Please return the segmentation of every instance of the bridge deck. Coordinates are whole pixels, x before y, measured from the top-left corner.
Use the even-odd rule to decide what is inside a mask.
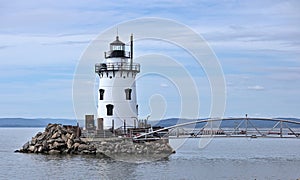
[[[200,120],[192,121],[171,126],[163,128],[150,132],[142,134],[138,136],[132,137],[136,140],[141,139],[145,139],[155,133],[168,130],[169,132],[165,138],[177,137],[177,138],[185,136],[186,137],[203,137],[207,136],[224,137],[250,137],[254,138],[259,137],[265,137],[274,138],[278,137],[283,138],[300,138],[300,122],[295,120],[264,118],[219,118]],[[254,121],[262,121],[273,122],[274,124],[272,128],[261,128],[255,125]],[[220,124],[224,121],[239,121],[239,124],[233,127],[229,128],[220,128]],[[204,123],[204,126],[201,128],[195,129],[197,128],[190,129],[184,128],[190,125],[194,125]],[[292,124],[298,127],[296,128],[291,128],[290,126]]]

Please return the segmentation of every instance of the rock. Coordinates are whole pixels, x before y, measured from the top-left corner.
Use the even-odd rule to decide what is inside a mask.
[[[62,134],[61,137],[64,142],[67,142],[68,140],[68,139],[65,134]]]
[[[122,148],[121,151],[121,153],[125,153],[127,150],[128,149]]]
[[[92,152],[88,150],[84,150],[80,153],[85,154],[92,154]]]
[[[78,151],[88,150],[89,148],[89,146],[85,144],[80,144],[78,147]]]
[[[65,135],[67,139],[70,139],[71,135],[71,133],[68,133]]]
[[[51,144],[55,142],[55,139],[50,139],[46,141],[48,144]]]
[[[63,128],[61,130],[61,134],[63,135],[67,134],[67,129]]]
[[[42,132],[38,132],[35,137],[36,138],[37,138],[42,135]]]
[[[106,150],[104,154],[108,155],[112,153],[110,152],[112,151]]]
[[[71,140],[75,139],[76,135],[75,134],[71,134],[70,139],[73,139]]]
[[[120,144],[117,144],[115,147],[115,149],[119,149],[120,148]]]
[[[30,147],[29,145],[28,151],[33,152],[35,151],[36,147],[31,145]]]
[[[87,150],[92,151],[96,151],[98,149],[93,145],[89,145],[89,149]]]
[[[48,148],[48,144],[47,141],[45,141],[42,143],[43,149],[47,149]]]
[[[39,146],[37,149],[38,154],[39,153],[42,153],[43,151],[43,146]]]
[[[72,148],[73,142],[71,139],[68,139],[67,142],[67,148],[70,149]]]
[[[102,146],[106,146],[107,144],[108,143],[104,141],[102,142],[101,143]],[[120,145],[119,143],[118,145]]]
[[[62,138],[58,138],[54,140],[56,141],[55,142],[61,143],[65,143],[65,142]]]
[[[28,142],[26,143],[22,146],[23,151],[24,150],[27,150],[29,147],[29,142]]]
[[[57,147],[59,143],[55,141],[52,145],[53,145],[53,148],[56,148]]]
[[[52,134],[53,134],[54,129],[55,129],[56,124],[47,124],[49,125],[45,128],[45,132]]]
[[[57,149],[58,150],[65,147],[67,145],[64,143],[54,142],[53,145],[53,149]]]
[[[54,148],[53,144],[49,144],[48,147],[49,150],[55,149]]]
[[[32,138],[31,143],[31,145],[33,145],[37,143],[37,139],[36,138]]]
[[[47,131],[48,132],[51,128],[55,126],[57,124],[50,124],[52,123],[48,124],[48,126],[47,126],[45,131]]]
[[[81,143],[74,143],[72,147],[74,150],[78,150],[78,148],[80,144]]]
[[[148,148],[145,146],[143,149],[143,150],[145,153],[148,152]]]
[[[85,143],[82,141],[78,138],[77,138],[73,140],[75,141],[73,142],[78,143]],[[74,139],[70,137],[71,141],[72,140]]]
[[[51,139],[55,139],[59,137],[59,133],[57,132],[55,132],[51,137]]]
[[[43,133],[37,137],[37,140],[40,141],[45,139],[47,134],[45,131],[44,133]]]
[[[47,153],[52,155],[59,154],[60,154],[60,151],[56,150],[51,150]]]

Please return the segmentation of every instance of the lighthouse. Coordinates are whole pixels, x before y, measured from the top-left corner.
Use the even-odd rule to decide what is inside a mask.
[[[124,129],[136,127],[138,123],[138,106],[136,96],[136,85],[135,80],[136,76],[140,71],[140,65],[137,63],[133,63],[133,35],[131,35],[130,40],[130,52],[126,51],[125,44],[119,38],[117,35],[115,40],[109,44],[110,50],[104,53],[104,62],[95,64],[95,71],[99,76],[98,102],[97,113],[98,118],[103,122],[103,129]]]

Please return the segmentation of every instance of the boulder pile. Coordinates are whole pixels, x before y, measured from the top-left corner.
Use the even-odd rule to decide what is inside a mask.
[[[25,143],[21,149],[15,152],[30,153],[55,154],[96,154],[96,147],[88,142],[84,141],[79,137],[81,132],[79,127],[75,126],[63,126],[59,124],[48,124],[43,133],[39,132],[33,137],[31,141]]]

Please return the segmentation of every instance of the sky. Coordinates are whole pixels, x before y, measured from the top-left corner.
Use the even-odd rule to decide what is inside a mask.
[[[253,117],[300,117],[300,24],[299,1],[256,0],[252,1],[226,0],[222,1],[206,0],[193,0],[189,1],[175,0],[131,1],[127,0],[110,2],[93,0],[63,1],[52,0],[38,1],[29,0],[25,1],[5,0],[0,0],[0,117],[49,118],[76,118],[73,106],[73,79],[83,54],[93,40],[100,34],[121,23],[139,18],[153,17],[174,20],[190,28],[205,40],[216,56],[222,68],[224,75],[226,87],[226,100],[225,117],[240,117],[246,114]],[[152,65],[147,66],[148,61],[141,60],[143,56],[152,53],[171,58],[176,58],[181,65],[191,74],[199,90],[200,102],[199,117],[210,117],[211,95],[211,89],[210,84],[203,68],[196,66],[188,55],[180,48],[165,42],[149,40],[135,42],[135,50],[137,61],[141,63],[142,70]],[[166,106],[162,118],[177,117],[181,102],[175,86],[165,78],[153,75],[142,76],[137,81],[138,94],[137,96],[140,109],[140,118],[144,118],[153,111],[160,111],[155,104],[162,104]],[[165,67],[165,71],[173,72],[172,67]],[[127,41],[129,37],[120,37],[122,41]],[[96,73],[92,83],[97,84]],[[99,59],[104,54],[100,52]]]

